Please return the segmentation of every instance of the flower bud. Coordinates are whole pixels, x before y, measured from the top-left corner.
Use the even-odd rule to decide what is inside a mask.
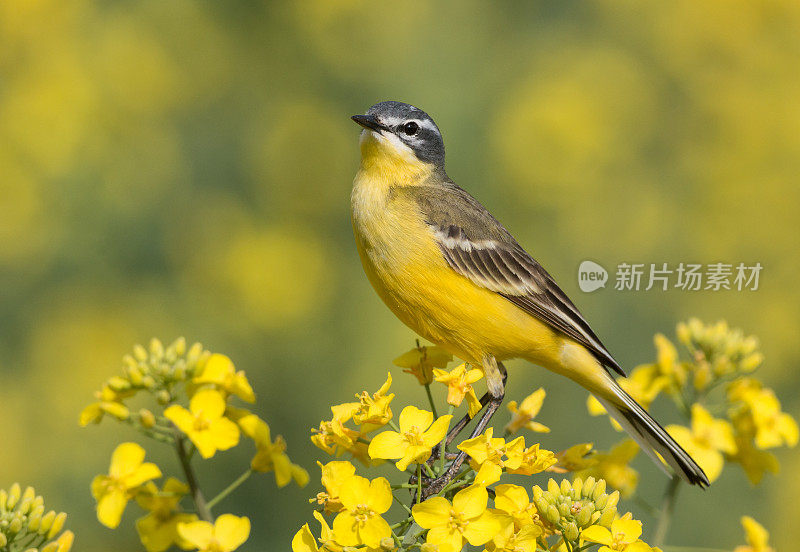
[[[606,483],[604,479],[597,480],[597,482],[591,496],[595,500],[596,500],[605,493]]]
[[[7,544],[7,538],[4,533],[0,532],[0,547],[5,547]]]
[[[606,505],[606,507],[614,507],[618,504],[620,496],[619,490],[615,490],[614,492],[609,495],[608,496],[608,501]]]
[[[58,544],[55,542],[51,542],[40,549],[40,552],[57,552],[58,548]]]
[[[60,535],[56,542],[58,545],[57,552],[68,552],[71,550],[74,540],[74,533],[68,530]]]
[[[149,344],[149,349],[151,356],[155,359],[160,360],[164,355],[164,349],[163,345],[160,340],[156,338],[152,338]]]
[[[420,552],[438,552],[438,545],[436,545],[429,543],[423,543],[420,548]]]
[[[574,500],[577,500],[581,498],[581,493],[583,484],[583,480],[579,477],[576,477],[572,483],[572,493],[571,495]]]
[[[550,495],[557,496],[560,492],[560,488],[558,484],[551,478],[548,481],[547,488],[548,492],[552,494]]]
[[[67,516],[66,512],[61,512],[56,516],[50,529],[48,532],[48,538],[52,539],[63,529]]]
[[[137,364],[131,367],[127,367],[126,372],[128,378],[133,385],[138,387],[142,385],[143,375],[141,370]]]
[[[577,523],[580,527],[585,527],[589,525],[591,521],[591,517],[594,510],[590,505],[585,505],[579,512],[576,519]]]
[[[143,427],[148,429],[154,427],[156,423],[156,420],[154,415],[150,410],[142,408],[139,412],[140,420]]]
[[[572,489],[570,482],[566,479],[561,480],[560,489],[562,495],[571,495]]]
[[[602,494],[598,499],[594,501],[594,503],[598,510],[601,510],[605,508],[608,501],[608,495],[606,494]]]
[[[591,497],[595,484],[595,479],[593,476],[589,476],[584,482],[582,489],[582,493],[584,497]]]
[[[53,523],[56,516],[55,512],[51,510],[45,514],[42,518],[38,531],[39,534],[42,535],[46,534],[50,529]]]
[[[144,375],[142,382],[142,386],[146,389],[151,390],[155,387],[156,383],[154,378],[150,375],[146,375],[145,377]]]
[[[13,510],[20,498],[21,494],[21,489],[19,483],[13,483],[8,492],[8,497],[6,502],[8,510]]]
[[[606,528],[610,528],[611,524],[614,520],[616,515],[616,508],[606,508],[601,515],[598,521],[598,524]]]
[[[169,392],[165,390],[162,390],[157,393],[156,398],[157,402],[161,405],[165,405],[169,403],[172,398]]]
[[[133,350],[134,356],[138,361],[143,362],[147,361],[149,356],[147,351],[144,347],[139,344],[135,344]]]
[[[391,537],[384,537],[380,542],[380,546],[381,550],[386,551],[391,551],[396,549],[395,540]]]
[[[579,534],[578,528],[574,522],[568,522],[563,533],[564,538],[571,542],[577,541]]]
[[[14,517],[14,519],[9,523],[8,532],[10,535],[14,535],[18,533],[22,528],[22,518],[18,517]]]
[[[546,520],[555,525],[560,521],[560,515],[557,508],[553,505],[549,505],[544,513]]]

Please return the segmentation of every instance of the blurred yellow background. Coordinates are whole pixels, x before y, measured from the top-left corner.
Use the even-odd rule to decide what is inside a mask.
[[[400,397],[422,392],[389,361],[412,346],[414,336],[379,302],[362,273],[351,237],[348,190],[358,162],[357,127],[347,118],[384,99],[413,103],[432,114],[446,137],[449,176],[479,198],[556,277],[626,369],[655,358],[651,336],[694,314],[708,321],[724,318],[761,338],[766,361],[759,374],[796,418],[800,409],[798,368],[800,191],[800,4],[794,0],[483,2],[372,2],[365,0],[280,2],[4,0],[0,10],[0,487],[17,480],[34,485],[52,507],[68,511],[80,550],[140,550],[131,522],[116,532],[101,527],[94,518],[88,482],[105,469],[115,443],[137,435],[110,422],[80,430],[77,415],[135,342],[184,336],[230,356],[255,385],[262,416],[289,442],[289,454],[312,473],[311,487],[276,490],[272,477],[257,478],[224,507],[252,518],[254,529],[246,550],[284,550],[307,514],[318,476],[314,462],[324,456],[308,441],[309,429],[359,389],[376,389],[393,368]],[[800,452],[779,451],[783,472],[753,490],[740,470],[730,466],[710,491],[684,490],[670,543],[729,549],[743,540],[737,518],[749,513],[766,525],[778,550],[791,550],[800,538],[796,505],[800,490]],[[588,296],[577,289],[576,265],[588,257],[611,269],[621,262],[760,262],[764,267],[757,292],[618,292],[609,287]],[[555,429],[543,442],[550,449],[590,439],[605,449],[618,439],[605,420],[587,418],[584,391],[541,370],[512,362],[508,396],[518,400],[542,384],[549,392],[540,420]],[[200,469],[204,486],[220,490],[250,459],[232,451]],[[645,458],[638,458],[644,497],[656,500],[667,481]],[[148,446],[167,471],[176,469],[168,452]],[[673,412],[655,410],[668,423]]]

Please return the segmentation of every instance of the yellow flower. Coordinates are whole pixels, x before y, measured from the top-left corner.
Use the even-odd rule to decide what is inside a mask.
[[[428,530],[426,542],[438,546],[438,552],[459,552],[467,542],[476,547],[487,543],[503,528],[497,515],[487,509],[488,494],[485,488],[479,485],[473,485],[456,493],[451,504],[448,500],[442,497],[434,497],[412,507],[412,514],[418,525]]]
[[[367,426],[362,428],[362,433],[366,433],[387,424],[392,419],[393,415],[389,406],[395,395],[393,394],[387,394],[392,382],[392,377],[388,372],[386,381],[377,392],[371,395],[365,391],[358,395],[359,403],[354,403],[359,405],[359,409],[352,414],[353,421],[358,425]]]
[[[397,469],[404,471],[410,463],[421,463],[426,461],[430,456],[432,448],[442,441],[447,431],[452,415],[445,415],[435,420],[431,412],[419,409],[413,406],[407,406],[401,413],[399,419],[399,426],[400,432],[388,431],[383,432],[374,437],[369,445],[368,451],[371,458],[388,459],[399,459],[396,463]]]
[[[584,470],[592,466],[596,463],[595,453],[592,443],[580,443],[566,449],[556,454],[557,463],[547,470],[556,473],[561,473]]]
[[[391,530],[388,523],[380,516],[390,508],[392,501],[391,487],[388,481],[382,477],[370,481],[363,477],[353,475],[343,481],[340,490],[340,497],[344,508],[337,515],[333,523],[333,531],[336,542],[344,546],[366,545],[373,548],[377,548],[383,538],[391,537]]]
[[[250,531],[250,520],[246,517],[239,517],[229,514],[223,514],[218,517],[213,525],[205,521],[198,521],[178,524],[178,534],[200,552],[230,552],[236,549],[248,539]]]
[[[314,499],[310,499],[310,502],[316,502],[324,507],[325,513],[332,513],[339,512],[342,508],[340,493],[342,482],[355,474],[355,467],[350,462],[344,461],[331,461],[324,465],[317,461],[322,473],[321,478],[322,485],[325,487],[325,491],[318,493]]]
[[[205,363],[200,373],[195,376],[192,381],[195,385],[211,384],[226,392],[237,396],[243,400],[250,403],[255,402],[255,395],[252,388],[245,375],[244,371],[236,371],[234,364],[227,356],[220,354],[212,354]]]
[[[507,406],[508,410],[514,415],[511,420],[505,427],[506,432],[512,434],[524,427],[535,432],[547,433],[551,431],[548,427],[533,420],[538,414],[542,406],[546,393],[542,387],[523,399],[521,404],[517,405],[516,401],[511,401]]]
[[[343,547],[335,541],[333,532],[319,511],[314,511],[313,515],[321,523],[321,534],[319,540],[314,537],[306,523],[295,535],[292,541],[292,552],[342,552]],[[382,552],[382,549],[365,548],[363,552]],[[317,540],[322,544],[322,547],[317,546]]]
[[[513,524],[507,524],[486,546],[486,552],[536,552],[537,548],[537,538],[542,534],[542,530],[539,526],[531,524],[516,530]]]
[[[514,474],[531,475],[542,472],[554,465],[557,461],[555,454],[548,450],[540,449],[540,445],[537,443],[530,447],[526,448],[519,452],[515,448],[507,449],[507,455],[514,456],[519,458],[517,463],[505,461],[506,472]]]
[[[749,379],[731,385],[727,394],[734,404],[732,411],[732,418],[738,429],[749,434],[754,433],[755,445],[761,450],[785,445],[793,448],[797,443],[800,436],[797,423],[789,414],[782,412],[780,403],[772,389],[762,388],[760,383],[755,380]]]
[[[638,472],[629,465],[639,451],[638,445],[632,439],[626,439],[611,449],[608,453],[598,452],[595,456],[596,463],[591,467],[576,474],[584,479],[590,475],[598,479],[604,479],[613,488],[619,490],[623,497],[628,497],[632,495],[638,483]]]
[[[90,404],[81,411],[79,423],[81,427],[85,427],[90,423],[100,423],[104,414],[109,414],[120,420],[126,420],[130,414],[129,409],[122,403],[114,401],[101,401]]]
[[[737,449],[731,424],[724,420],[713,418],[708,411],[696,402],[692,407],[691,429],[678,425],[671,425],[667,427],[668,431],[676,440],[698,463],[712,482],[718,478],[721,473],[724,463],[723,452],[731,455],[735,454]]]
[[[226,450],[238,445],[240,434],[239,427],[232,421],[224,417],[226,406],[224,398],[217,390],[204,389],[195,393],[190,402],[190,410],[177,405],[171,406],[164,411],[165,417],[169,419],[192,441],[203,458],[210,458],[219,450]]]
[[[188,486],[174,478],[168,478],[160,492],[153,482],[148,482],[136,496],[137,503],[150,513],[136,521],[136,527],[142,543],[148,552],[162,552],[170,547],[174,543],[185,549],[191,548],[191,545],[179,537],[177,529],[178,523],[187,523],[198,520],[195,514],[181,513],[178,505],[182,496],[188,492]]]
[[[513,523],[512,526],[518,529],[534,523],[534,518],[537,514],[536,507],[530,502],[528,494],[525,488],[517,485],[509,484],[502,484],[495,487],[495,495],[494,504],[497,509],[506,514]]]
[[[254,414],[249,414],[239,419],[238,423],[244,433],[254,441],[257,451],[251,462],[251,469],[262,472],[275,472],[276,484],[279,488],[283,487],[293,480],[302,488],[308,483],[309,477],[307,472],[297,464],[293,464],[286,453],[286,443],[282,436],[278,435],[273,443],[270,430],[267,423]]]
[[[651,552],[651,547],[639,539],[642,532],[642,527],[641,522],[637,520],[621,518],[613,521],[610,529],[599,525],[592,525],[582,531],[580,535],[582,539],[591,542],[602,544],[597,552]]]
[[[745,531],[745,539],[748,544],[747,546],[738,546],[733,552],[774,552],[774,549],[768,544],[769,534],[764,527],[751,517],[747,516],[743,516],[740,520]]]
[[[161,471],[154,463],[143,463],[145,451],[139,444],[127,442],[121,444],[113,451],[108,475],[99,475],[94,478],[91,485],[92,493],[97,502],[97,517],[102,524],[112,529],[118,526],[127,503],[136,493],[141,485],[150,480],[161,477]]]
[[[488,479],[498,480],[503,468],[516,469],[520,467],[522,463],[525,446],[523,437],[519,437],[507,443],[503,438],[494,438],[492,426],[482,434],[472,439],[465,440],[456,447],[470,455],[470,464],[476,472],[480,469],[486,470],[490,469],[494,472],[494,476]],[[505,454],[506,460],[502,459]]]
[[[405,368],[404,372],[414,375],[417,379],[420,385],[426,385],[432,383],[433,379],[432,372],[433,368],[446,368],[447,364],[452,361],[452,355],[441,347],[435,346],[419,346],[394,359],[393,364],[399,367]]]
[[[737,449],[736,454],[731,457],[731,461],[736,462],[740,464],[752,485],[756,485],[762,480],[764,473],[769,472],[776,475],[780,470],[780,466],[778,460],[775,455],[767,451],[762,451],[755,448],[751,442],[751,438],[746,436],[737,434],[735,438]]]
[[[434,369],[433,373],[435,381],[445,384],[448,388],[447,403],[453,406],[460,406],[465,397],[467,398],[469,416],[472,417],[482,408],[480,402],[476,395],[472,385],[483,377],[482,371],[477,369],[466,369],[466,363],[463,363],[449,372],[441,369]]]

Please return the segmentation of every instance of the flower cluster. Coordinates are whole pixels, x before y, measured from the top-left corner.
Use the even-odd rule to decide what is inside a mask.
[[[763,362],[757,339],[729,326],[723,321],[706,325],[696,318],[677,325],[678,341],[689,357],[683,361],[675,344],[660,333],[654,338],[658,356],[655,362],[637,367],[620,384],[638,401],[647,408],[661,393],[671,398],[686,421],[684,425],[673,424],[667,427],[672,436],[696,459],[712,482],[720,477],[726,462],[739,463],[753,484],[758,484],[766,472],[778,473],[778,460],[768,449],[784,446],[794,447],[798,441],[798,424],[790,415],[783,412],[774,392],[751,375]],[[616,487],[630,494],[635,487],[639,475],[618,462]],[[588,403],[589,412],[596,415],[604,412],[604,408],[591,396]],[[635,454],[635,446],[631,445],[627,452],[618,450],[629,462]],[[725,417],[716,417],[711,413],[724,413]],[[609,458],[605,455],[600,461],[607,463]],[[598,470],[609,467],[600,465]]]
[[[66,513],[45,510],[44,499],[37,495],[33,487],[22,488],[17,482],[8,489],[0,489],[0,552],[70,552],[75,535],[70,531],[62,531],[67,517]]]
[[[125,442],[116,447],[112,455],[108,473],[96,476],[90,489],[97,503],[97,517],[102,524],[110,528],[118,527],[128,503],[133,501],[147,513],[136,521],[136,528],[142,543],[148,552],[163,552],[174,545],[186,550],[225,552],[233,551],[248,539],[250,528],[249,518],[224,514],[214,518],[212,508],[256,472],[273,472],[277,486],[282,487],[293,481],[302,487],[309,481],[306,471],[291,461],[286,453],[286,444],[281,436],[272,437],[269,425],[252,411],[235,405],[235,400],[253,404],[257,398],[243,371],[237,371],[232,361],[224,355],[211,353],[197,343],[188,348],[182,338],[165,347],[157,338],[152,340],[148,348],[136,345],[132,355],[125,356],[123,373],[108,380],[96,394],[98,400],[85,408],[80,417],[80,424],[98,423],[107,415],[131,426],[146,436],[169,445],[176,451],[184,480],[169,476],[160,488],[154,481],[165,475],[155,463],[145,462],[146,450],[137,443]],[[249,467],[228,487],[211,500],[206,501],[192,466],[192,457],[196,454],[205,460],[240,444],[243,435],[253,442],[255,451]],[[155,404],[132,413],[126,402],[138,394],[147,395]],[[181,505],[191,501],[190,509]]]
[[[547,483],[545,490],[538,486],[527,488],[502,480],[515,474],[536,475],[546,472],[567,473],[598,465],[597,455],[590,457],[591,445],[581,444],[556,454],[537,442],[526,444],[526,435],[513,435],[524,429],[544,434],[550,430],[536,420],[545,399],[545,390],[539,389],[521,401],[508,403],[511,418],[500,437],[491,425],[464,438],[458,436],[483,407],[474,387],[484,377],[481,370],[463,363],[448,371],[449,355],[437,348],[418,346],[395,360],[426,389],[427,409],[407,404],[396,419],[390,407],[394,400],[391,374],[377,392],[356,394],[358,401],[333,405],[331,418],[312,431],[312,442],[335,458],[347,452],[368,468],[391,459],[403,481],[391,482],[385,477],[367,478],[360,475],[352,462],[338,459],[320,465],[323,490],[309,501],[320,507],[314,514],[320,529],[314,532],[306,523],[296,534],[291,545],[294,552],[408,550],[419,549],[425,552],[458,552],[469,546],[483,546],[486,552],[533,552],[544,549],[573,551],[603,543],[608,534],[611,543],[635,543],[641,552],[652,549],[640,540],[641,523],[616,513],[620,491],[606,492],[606,481],[591,476]],[[447,413],[441,415],[431,387],[439,383]],[[393,523],[388,517],[393,500],[406,514]],[[454,412],[459,407],[464,409],[462,422],[455,423]],[[626,532],[624,542],[618,539],[621,526]],[[638,534],[630,526],[638,524]]]

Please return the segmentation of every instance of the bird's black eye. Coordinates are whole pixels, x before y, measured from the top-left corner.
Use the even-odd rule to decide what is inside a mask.
[[[402,129],[405,134],[409,136],[416,135],[419,130],[419,126],[415,121],[410,121],[402,125]]]

